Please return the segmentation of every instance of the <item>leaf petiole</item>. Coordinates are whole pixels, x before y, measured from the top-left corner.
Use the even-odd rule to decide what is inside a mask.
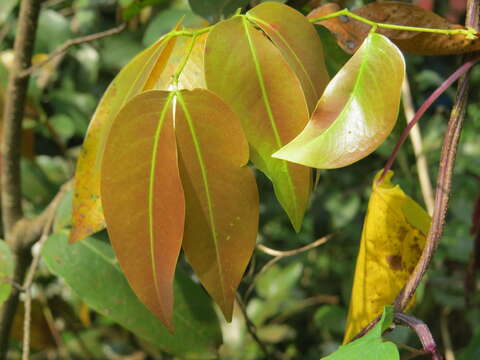
[[[441,34],[450,35],[465,35],[467,39],[477,39],[477,32],[474,28],[460,29],[439,29],[429,28],[415,27],[400,25],[380,23],[375,22],[354,13],[347,9],[345,9],[323,16],[310,19],[308,20],[312,23],[315,23],[333,18],[342,16],[346,16],[354,19],[364,23],[371,26],[373,32],[378,28],[390,29],[392,30],[411,31],[424,32]]]

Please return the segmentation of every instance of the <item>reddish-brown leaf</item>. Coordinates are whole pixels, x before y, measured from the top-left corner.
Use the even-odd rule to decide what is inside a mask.
[[[164,69],[176,38],[163,38],[139,54],[128,64],[122,70],[112,82],[104,94],[91,120],[82,149],[78,159],[75,177],[75,195],[73,201],[73,216],[72,220],[73,226],[70,236],[71,243],[77,241],[104,228],[105,222],[100,197],[100,167],[107,137],[113,121],[123,105],[140,92],[152,88],[155,84],[154,78]]]
[[[253,251],[255,244],[258,225],[259,208],[257,188],[252,171],[246,167],[249,155],[248,146],[240,122],[232,111],[218,96],[207,90],[198,90],[177,92],[175,127],[179,152],[180,170],[186,201],[186,218],[183,248],[190,263],[204,286],[221,308],[227,320],[231,319],[236,290]]]
[[[117,257],[129,283],[139,298],[153,313],[157,315],[169,330],[173,330],[172,318],[173,306],[173,280],[183,235],[185,211],[184,195],[179,173],[173,118],[173,94],[161,91],[147,91],[135,97],[126,104],[118,114],[111,128],[106,145],[102,163],[101,184],[102,203],[109,236]]]
[[[289,65],[278,48],[261,32],[257,30],[246,17],[235,17],[216,24],[208,36],[205,53],[205,75],[207,87],[221,97],[232,109],[241,121],[250,146],[250,157],[255,166],[267,175],[272,182],[276,196],[288,215],[295,229],[300,230],[311,189],[311,172],[309,168],[272,158],[272,154],[295,137],[307,125],[309,113],[301,83],[296,74]]]
[[[463,53],[475,51],[480,49],[480,38],[469,39],[463,34],[449,35],[411,31],[395,30],[378,28],[377,32],[388,37],[403,51],[414,54],[427,55],[446,55]],[[445,19],[434,13],[414,5],[401,2],[388,1],[371,3],[352,11],[356,14],[375,22],[389,24],[417,27],[441,29],[465,29],[464,27],[450,23]],[[333,18],[316,23],[326,27],[334,34],[339,44],[346,52],[351,53],[355,52],[368,34],[370,26],[357,20],[344,16]],[[316,18],[341,10],[336,3],[329,3],[314,10],[307,17]]]

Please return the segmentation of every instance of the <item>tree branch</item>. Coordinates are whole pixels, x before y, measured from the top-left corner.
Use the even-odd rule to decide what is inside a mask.
[[[24,70],[20,74],[21,77],[26,77],[32,74],[36,70],[40,68],[58,56],[65,53],[71,46],[78,45],[84,43],[93,41],[102,38],[116,34],[122,32],[126,27],[126,23],[122,23],[117,27],[93,34],[88,35],[68,40],[52,52],[47,58]]]
[[[395,307],[397,311],[403,311],[412,297],[425,273],[442,235],[448,206],[451,188],[453,170],[455,162],[456,153],[467,106],[469,85],[467,72],[460,78],[455,101],[451,114],[444,140],[441,153],[439,173],[437,179],[437,184],[435,194],[435,203],[432,223],[426,240],[426,244],[418,263],[404,288],[395,300]],[[479,15],[479,0],[468,0],[467,9],[466,26],[473,28],[478,29]],[[476,55],[468,55],[466,60],[471,60]]]
[[[21,2],[18,22],[17,33],[14,44],[14,61],[9,76],[9,80],[6,92],[3,116],[3,126],[1,170],[2,215],[6,241],[9,242],[9,235],[14,225],[22,216],[20,180],[20,165],[21,133],[26,95],[29,77],[20,75],[22,71],[30,66],[33,51],[39,13],[42,0],[25,0]]]

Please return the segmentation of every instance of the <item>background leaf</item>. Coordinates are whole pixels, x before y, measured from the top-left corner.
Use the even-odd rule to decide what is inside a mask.
[[[51,236],[46,243],[43,252],[44,259],[50,271],[63,278],[88,305],[96,311],[112,319],[147,341],[165,351],[187,358],[216,358],[215,350],[221,340],[218,322],[210,301],[200,287],[189,279],[181,269],[177,269],[174,286],[175,296],[174,320],[176,331],[175,335],[171,335],[153,314],[148,311],[131,290],[119,267],[112,250],[103,235],[98,235],[72,245],[68,244],[68,233],[62,232]]]
[[[186,208],[184,240],[182,245],[188,259],[202,283],[221,308],[227,320],[231,319],[236,290],[254,249],[258,228],[258,192],[252,171],[244,166],[248,163],[248,146],[239,121],[231,110],[219,97],[207,90],[196,89],[192,91],[182,91],[177,93],[175,128],[179,151],[180,171],[185,194]]]
[[[375,184],[383,170],[378,173],[373,182],[373,191],[369,201],[367,213],[364,224],[353,284],[344,342],[348,342],[375,318],[379,315],[385,305],[392,303],[395,298],[407,282],[417,263],[425,244],[425,239],[430,226],[430,216],[412,199],[405,194],[400,187],[392,184],[390,180],[394,173],[390,171],[381,184]]]
[[[217,24],[211,31],[207,39],[205,61],[205,75],[208,89],[220,95],[234,111],[241,121],[250,146],[250,157],[255,166],[267,175],[273,183],[276,196],[288,215],[295,229],[299,231],[308,202],[311,185],[311,171],[307,168],[270,157],[273,153],[297,135],[306,124],[308,119],[308,109],[300,82],[278,49],[260,32],[253,27],[246,18],[237,17]],[[235,44],[235,51],[232,51],[232,44]]]
[[[383,143],[394,127],[398,116],[401,87],[405,71],[405,64],[401,52],[383,35],[372,33],[365,41],[360,48],[330,82],[318,103],[310,121],[305,128],[297,137],[274,154],[274,157],[317,168],[337,168],[351,164],[367,156]]]
[[[215,23],[219,21],[223,16],[227,17],[235,12],[239,8],[245,7],[249,2],[249,0],[189,0],[189,4],[193,11],[206,19],[211,23]]]
[[[111,127],[102,160],[101,189],[102,204],[107,225],[108,232],[117,257],[128,281],[141,301],[172,331],[173,291],[172,285],[176,266],[182,242],[185,217],[185,200],[179,173],[173,114],[173,94],[157,91],[147,91],[133,98],[121,109]]]
[[[9,297],[11,290],[11,283],[13,276],[13,257],[9,247],[7,245],[4,240],[0,240],[0,305]]]

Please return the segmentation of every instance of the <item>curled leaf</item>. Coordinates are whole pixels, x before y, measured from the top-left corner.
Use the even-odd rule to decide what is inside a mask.
[[[449,55],[476,51],[480,49],[480,41],[479,36],[470,38],[462,34],[449,35],[424,32],[398,30],[378,28],[377,32],[386,36],[390,39],[403,51],[414,54],[425,55]],[[432,12],[408,3],[392,1],[372,2],[351,12],[377,23],[436,29],[467,29],[460,25],[452,24],[442,17]],[[358,49],[370,31],[370,26],[355,19],[343,16],[317,22],[317,24],[327,27],[335,36],[340,46],[348,53],[353,53]],[[339,6],[334,3],[329,3],[314,10],[307,16],[311,18],[321,17],[340,10]]]
[[[273,154],[273,157],[316,168],[336,168],[345,166],[364,158],[376,149],[390,133],[396,123],[399,107],[401,88],[405,70],[405,64],[401,52],[384,36],[373,33],[364,42],[361,47],[335,76],[328,85],[319,101],[310,121],[301,133],[289,143]]]
[[[384,306],[391,304],[406,283],[417,263],[423,250],[431,219],[424,209],[408,196],[403,191],[399,186],[391,183],[393,172],[389,171],[383,181],[377,185],[377,180],[383,170],[376,175],[373,184],[373,190],[368,205],[367,213],[365,218],[357,261],[344,340],[344,343],[348,342],[360,331],[382,312]]]
[[[173,115],[173,93],[157,91],[147,91],[135,97],[123,107],[116,117],[109,134],[102,163],[101,188],[102,202],[108,231],[112,245],[127,279],[140,300],[172,331],[173,297],[173,281],[176,265],[182,242],[185,216],[185,200],[178,167],[177,151]]]
[[[244,17],[236,17],[219,23],[211,30],[207,40],[205,55],[205,73],[207,88],[220,96],[233,110],[241,122],[250,146],[250,156],[254,165],[268,176],[273,183],[276,196],[288,215],[294,227],[298,231],[301,225],[311,190],[311,171],[307,168],[278,159],[273,159],[271,155],[298,134],[307,123],[309,114],[307,105],[300,81],[281,53],[269,39],[259,31]],[[236,46],[232,52],[232,44]]]

